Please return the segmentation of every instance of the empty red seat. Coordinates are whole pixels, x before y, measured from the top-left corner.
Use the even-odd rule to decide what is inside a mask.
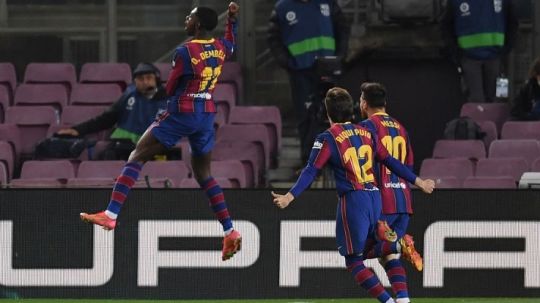
[[[260,151],[256,144],[245,142],[217,142],[212,153],[212,160],[222,161],[223,160],[238,160],[242,162],[248,183],[247,182],[247,187],[252,187],[259,184],[262,179],[264,156]]]
[[[6,167],[7,176],[10,178],[13,176],[15,160],[15,152],[13,147],[9,142],[0,140],[0,163],[3,163]]]
[[[172,180],[174,184],[180,184],[181,179],[188,178],[190,173],[189,169],[183,161],[148,161],[143,167],[139,176],[139,182],[144,182],[145,177],[148,177],[149,181],[157,181],[161,184],[165,185],[164,181],[167,179]]]
[[[172,68],[171,63],[153,63],[154,66],[159,69],[160,74],[160,78],[163,83],[167,81],[168,79],[169,74]]]
[[[501,135],[501,139],[533,139],[540,140],[540,121],[509,121],[503,124]]]
[[[26,66],[26,69],[24,75],[24,83],[45,83],[49,84],[54,83],[59,83],[65,85],[70,92],[76,82],[76,76],[75,67],[70,63],[31,63]]]
[[[11,105],[9,92],[7,87],[5,86],[0,85],[0,123],[4,123],[5,112],[10,105]]]
[[[244,125],[226,125],[220,128],[217,134],[216,142],[252,142],[257,144],[260,148],[260,152],[262,152],[265,160],[262,164],[264,168],[268,168],[270,165],[270,140],[268,132],[266,127],[262,124],[252,124],[248,126]]]
[[[218,82],[215,87],[213,94],[213,98],[216,103],[218,113],[222,111],[227,121],[228,121],[230,114],[231,109],[236,105],[236,97],[234,87],[232,84],[224,83],[220,83]]]
[[[100,114],[103,113],[106,108],[105,106],[83,106],[85,107],[77,106],[67,106],[63,111],[61,116],[60,123],[68,125],[74,125],[88,120],[95,117]]]
[[[114,84],[77,84],[74,88],[71,95],[71,105],[110,105],[117,101],[122,94],[122,89],[118,85]]]
[[[461,180],[455,177],[447,177],[427,176],[422,176],[423,179],[431,179],[435,181],[435,188],[438,189],[452,189],[461,188],[462,186],[463,180]]]
[[[497,140],[492,142],[489,149],[489,158],[509,158],[522,157],[527,162],[529,168],[535,159],[540,155],[540,144],[537,140],[525,139],[511,139],[507,140]]]
[[[232,187],[237,188],[246,188],[248,182],[245,171],[244,171],[242,162],[238,160],[224,160],[222,161],[212,161],[211,166],[212,175],[216,178],[225,178],[231,181]]]
[[[84,83],[115,83],[119,85],[123,91],[131,82],[132,78],[132,74],[130,66],[126,63],[85,63],[81,69],[79,82]]]
[[[17,89],[15,94],[14,105],[30,105],[34,106],[41,105],[49,105],[54,107],[60,111],[68,104],[68,93],[66,87],[60,84],[21,84]]]
[[[513,177],[516,182],[520,180],[524,172],[529,171],[529,165],[524,159],[520,157],[514,158],[492,158],[482,159],[477,162],[476,167],[476,171],[475,176],[480,177],[507,176]]]
[[[513,177],[509,176],[497,176],[495,177],[470,177],[466,178],[463,184],[463,188],[476,189],[513,189],[517,188],[516,182]]]
[[[477,159],[481,159],[486,157],[486,149],[482,140],[437,140],[433,152],[433,158],[462,158]]]
[[[496,124],[492,121],[481,121],[476,123],[481,127],[481,131],[485,133],[483,140],[486,149],[490,147],[491,142],[498,139],[498,133]]]
[[[0,140],[8,142],[12,147],[15,154],[15,159],[18,159],[18,156],[21,150],[22,145],[21,142],[21,132],[18,126],[14,124],[0,124]]]
[[[178,187],[181,188],[200,189],[200,186],[196,180],[192,178],[185,178],[180,181],[180,182]],[[215,180],[221,188],[234,188],[234,187],[230,180],[226,178],[220,178],[216,177]]]
[[[504,122],[509,119],[510,113],[510,109],[508,104],[504,103],[464,103],[461,109],[460,116],[465,117],[469,117],[477,122],[486,121],[493,121],[497,125],[497,129],[500,130]]]
[[[271,167],[276,167],[277,162],[276,161],[278,152],[281,148],[282,126],[281,116],[279,108],[275,106],[236,106],[231,109],[229,120],[229,124],[264,124],[267,128],[270,138],[271,157],[272,159]]]
[[[16,125],[20,133],[20,149],[17,150],[18,153],[31,154],[33,151],[35,144],[46,137],[49,126],[52,125],[57,124],[57,112],[52,107],[46,106],[29,106],[19,107],[16,106],[8,108],[6,115],[6,123]]]
[[[219,83],[229,83],[234,84],[235,89],[236,93],[235,92],[236,98],[234,99],[238,100],[241,95],[243,91],[243,85],[242,68],[240,62],[226,61],[223,66],[221,73],[218,79]]]
[[[113,160],[111,161],[82,161],[79,165],[76,178],[72,178],[68,180],[67,185],[69,187],[79,187],[102,188],[112,188],[116,179],[120,174],[125,162],[121,160]]]
[[[17,81],[15,68],[13,64],[8,62],[1,62],[0,65],[0,86],[4,86],[9,89],[8,90],[10,95],[11,100],[13,99],[15,90],[17,85]]]
[[[12,187],[61,187],[66,183],[69,178],[73,178],[75,175],[75,170],[73,164],[68,160],[40,161],[25,161],[22,166],[21,174],[20,178],[11,180],[10,185]]]
[[[473,176],[473,165],[471,161],[467,159],[461,158],[451,158],[447,159],[423,159],[420,170],[420,174],[422,177],[426,176],[430,176],[438,178],[449,177],[454,177],[461,181],[470,176]]]

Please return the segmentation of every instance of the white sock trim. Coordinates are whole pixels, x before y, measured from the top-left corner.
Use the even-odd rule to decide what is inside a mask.
[[[118,214],[116,214],[108,210],[106,210],[105,213],[106,216],[113,220],[116,220],[118,216]]]
[[[398,298],[396,299],[396,303],[410,303],[410,299],[407,297],[403,298]]]
[[[229,229],[225,231],[224,230],[225,236],[227,236],[232,233],[232,231],[235,229],[231,228]]]
[[[389,299],[384,303],[396,303],[393,298],[389,298],[391,299]]]

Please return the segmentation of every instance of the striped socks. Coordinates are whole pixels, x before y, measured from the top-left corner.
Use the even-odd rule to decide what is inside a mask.
[[[373,248],[368,251],[364,253],[365,259],[369,259],[382,257],[387,255],[400,253],[400,247],[401,249],[399,242],[391,242],[383,241],[381,242],[377,242],[373,247]]]
[[[204,191],[210,201],[210,206],[215,214],[217,218],[222,225],[226,235],[233,231],[233,225],[228,211],[223,192],[221,188],[212,176],[199,184]]]
[[[388,303],[395,302],[392,298],[384,288],[380,282],[377,276],[369,269],[365,267],[362,256],[354,256],[350,255],[345,257],[348,271],[350,271],[358,284],[359,284],[365,289],[366,289],[371,296],[379,300],[379,302]]]
[[[125,165],[119,177],[116,179],[111,196],[109,204],[105,213],[108,217],[114,220],[116,219],[125,201],[130,190],[134,184],[137,180],[141,169],[142,169],[142,164],[135,162],[129,162],[125,164]]]
[[[401,259],[393,259],[385,263],[384,267],[387,275],[391,284],[393,292],[396,296],[397,302],[409,302],[408,288],[407,283],[405,270],[400,260]]]

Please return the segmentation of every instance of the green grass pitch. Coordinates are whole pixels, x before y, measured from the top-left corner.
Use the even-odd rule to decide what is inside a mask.
[[[270,300],[94,300],[72,299],[20,299],[16,300],[12,299],[0,299],[0,303],[22,303],[26,302],[31,303],[97,303],[101,302],[116,303],[148,303],[152,302],[159,303],[354,303],[373,303],[378,301],[371,299],[292,299]],[[540,303],[540,298],[456,298],[421,298],[412,300],[415,303],[493,303]]]

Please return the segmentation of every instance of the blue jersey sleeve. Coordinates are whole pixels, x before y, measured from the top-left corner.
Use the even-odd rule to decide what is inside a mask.
[[[318,173],[324,166],[328,161],[331,155],[330,150],[329,144],[325,138],[323,134],[320,134],[316,139],[313,146],[308,162],[306,166],[302,171],[296,183],[289,192],[295,197],[298,197],[302,192],[308,188],[315,179]]]

